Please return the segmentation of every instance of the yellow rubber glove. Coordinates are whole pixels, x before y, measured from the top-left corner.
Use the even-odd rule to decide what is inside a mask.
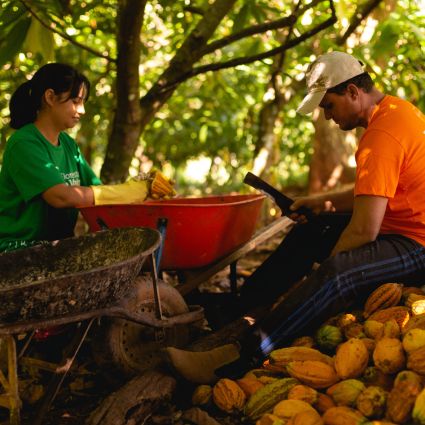
[[[156,199],[166,197],[172,197],[176,195],[176,191],[174,190],[172,182],[166,177],[165,177],[163,173],[157,170],[152,173],[153,178],[150,189],[150,194],[152,198]]]
[[[147,196],[148,196],[151,183],[147,180],[142,180],[138,181],[134,180],[130,180],[124,183],[113,185],[103,185],[91,186],[94,196],[95,205],[120,204],[128,204],[141,203],[146,200]]]

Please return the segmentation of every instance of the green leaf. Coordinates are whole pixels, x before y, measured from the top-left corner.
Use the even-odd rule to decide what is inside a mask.
[[[53,33],[46,28],[36,19],[32,19],[32,21],[23,45],[24,50],[27,50],[35,54],[39,53],[43,58],[46,62],[54,60],[54,48],[55,44],[53,36]]]
[[[250,12],[250,3],[245,3],[239,12],[234,19],[233,28],[233,33],[236,33],[240,31],[246,26]]]
[[[387,24],[383,25],[379,38],[373,47],[374,55],[375,59],[379,57],[382,57],[394,52],[395,50],[395,46],[398,40],[400,35],[400,31],[399,27],[396,22],[390,20]]]
[[[18,20],[16,24],[12,28],[7,35],[5,41],[2,45],[0,49],[0,67],[13,59],[16,54],[20,52],[22,45],[24,41],[29,28],[31,22],[31,18],[26,18],[24,19]]]

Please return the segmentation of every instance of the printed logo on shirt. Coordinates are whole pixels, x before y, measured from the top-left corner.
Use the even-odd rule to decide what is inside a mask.
[[[61,175],[67,185],[74,186],[80,186],[80,179],[79,172],[77,171],[73,172],[67,173],[61,173]]]

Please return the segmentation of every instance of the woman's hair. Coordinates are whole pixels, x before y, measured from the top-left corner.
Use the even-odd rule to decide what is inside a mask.
[[[19,86],[12,96],[9,104],[11,121],[10,126],[16,130],[27,124],[35,121],[37,117],[37,112],[41,109],[43,96],[47,89],[52,89],[56,95],[69,92],[69,96],[67,100],[78,96],[82,85],[85,89],[85,100],[89,97],[90,84],[88,80],[85,76],[69,65],[58,63],[50,63],[43,66],[36,72],[32,78]]]

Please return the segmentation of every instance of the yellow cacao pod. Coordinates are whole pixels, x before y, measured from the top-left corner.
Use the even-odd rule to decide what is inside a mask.
[[[403,336],[403,338],[402,342],[404,350],[408,353],[409,353],[415,350],[424,346],[425,346],[425,329],[414,328],[410,330]]]
[[[342,406],[355,407],[357,399],[360,394],[365,388],[364,383],[359,380],[353,379],[348,379],[339,382],[333,385],[327,389],[326,394],[332,397],[333,400],[337,406]]]
[[[397,321],[394,319],[390,319],[384,323],[383,330],[383,337],[394,338],[399,338],[401,333]]]
[[[287,421],[297,414],[303,411],[311,411],[316,412],[314,408],[309,404],[303,401],[299,400],[282,400],[274,406],[273,410],[273,414],[281,418],[285,421]]]
[[[414,405],[413,411],[412,413],[412,417],[415,423],[416,424],[421,425],[425,425],[425,389],[423,389],[419,394],[416,399]]]
[[[356,378],[362,375],[367,366],[369,359],[369,353],[362,341],[356,338],[351,338],[351,339],[340,345],[336,351],[335,360],[335,369],[338,375],[341,379]]]
[[[209,385],[198,385],[200,386],[196,387],[192,395],[192,404],[196,406],[199,406],[207,404],[211,400],[212,392],[212,387]]]
[[[375,386],[371,386],[366,388],[361,392],[356,401],[356,408],[364,415],[369,418],[381,418],[385,411],[386,403],[388,394],[385,390],[380,387]]]
[[[312,348],[306,347],[301,347],[287,347],[279,349],[272,351],[269,355],[269,359],[271,364],[282,367],[284,369],[290,362],[295,361],[302,361],[309,360],[320,361],[329,365],[333,365],[333,359],[329,356],[322,353],[318,350]]]
[[[373,358],[375,366],[379,369],[386,374],[393,374],[398,372],[402,370],[405,366],[406,360],[404,352],[400,339],[384,337],[377,342],[375,349],[373,353]]]
[[[374,339],[380,339],[383,335],[383,330],[384,324],[380,322],[373,320],[368,319],[364,323],[364,330],[367,337]]]
[[[244,407],[246,399],[245,394],[235,381],[226,378],[222,378],[216,383],[213,388],[213,399],[215,404],[222,410],[229,413],[236,411],[240,411]]]

